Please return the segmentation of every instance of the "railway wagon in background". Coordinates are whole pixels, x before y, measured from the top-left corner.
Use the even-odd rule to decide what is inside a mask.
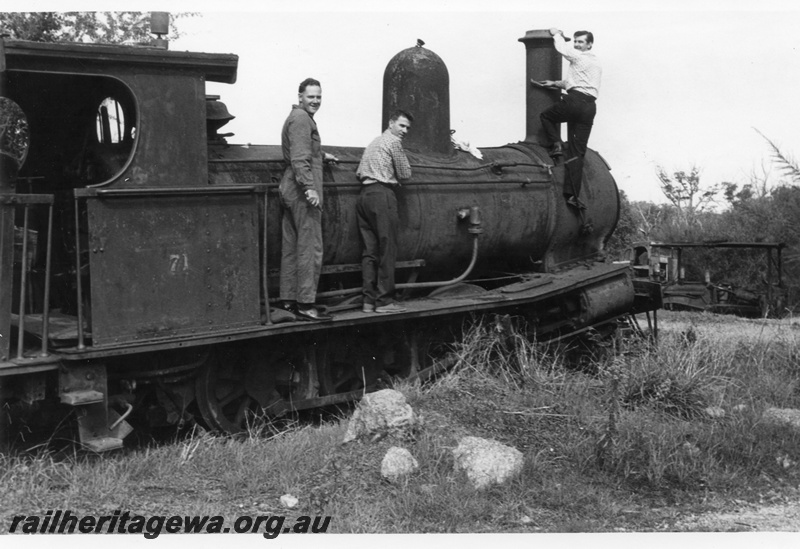
[[[340,162],[325,167],[324,264],[318,303],[334,316],[331,322],[309,323],[275,307],[280,251],[280,214],[277,186],[285,167],[278,145],[236,145],[219,131],[232,117],[219,97],[207,95],[206,82],[235,83],[237,55],[169,51],[162,40],[152,47],[6,41],[0,45],[4,126],[0,189],[0,394],[5,427],[54,423],[69,418],[82,445],[98,452],[120,447],[135,425],[175,425],[196,419],[223,432],[239,433],[255,418],[354,400],[392,376],[424,375],[448,364],[447,343],[457,336],[466,317],[496,312],[524,317],[538,339],[566,338],[591,330],[612,331],[621,317],[657,306],[646,285],[634,287],[630,266],[605,261],[603,250],[616,225],[619,212],[618,189],[604,160],[591,149],[586,156],[581,212],[567,205],[562,194],[564,168],[550,160],[537,114],[559,98],[556,91],[527,88],[526,136],[519,142],[481,149],[483,158],[455,148],[451,143],[448,70],[440,57],[420,44],[401,51],[389,62],[383,77],[383,112],[376,113],[375,128],[384,128],[396,107],[415,113],[415,125],[405,142],[414,177],[398,191],[401,226],[398,277],[405,313],[378,315],[361,312],[360,248],[354,208],[361,185],[354,174],[364,148],[325,146]],[[525,78],[558,80],[562,62],[547,31],[529,31],[520,40],[526,48]]]

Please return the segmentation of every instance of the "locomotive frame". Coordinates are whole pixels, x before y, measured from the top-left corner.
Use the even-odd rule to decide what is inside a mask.
[[[360,188],[354,173],[363,148],[324,147],[341,161],[325,169],[326,204],[323,231],[326,249],[319,301],[335,316],[331,323],[307,323],[270,306],[275,297],[279,209],[276,186],[285,167],[278,146],[232,146],[218,131],[231,117],[218,97],[206,95],[205,82],[235,83],[237,55],[169,51],[163,47],[7,42],[0,43],[1,95],[17,104],[25,116],[29,149],[23,162],[4,157],[0,189],[0,395],[6,420],[48,420],[74,410],[79,441],[96,452],[119,448],[132,428],[127,420],[137,416],[152,425],[177,424],[200,416],[209,426],[232,434],[245,429],[252,418],[350,401],[382,383],[388,375],[421,376],[447,365],[442,343],[455,337],[466,316],[495,312],[524,316],[541,339],[565,338],[593,329],[612,330],[622,316],[658,308],[658,294],[644,282],[634,283],[629,265],[605,262],[602,249],[616,225],[620,199],[607,165],[593,150],[586,157],[585,211],[575,212],[562,200],[563,166],[555,165],[541,145],[538,111],[558,97],[548,90],[528,89],[528,136],[519,143],[485,149],[482,161],[450,145],[447,69],[436,55],[420,46],[400,52],[387,66],[384,114],[415,96],[434,105],[435,114],[423,104],[402,105],[423,123],[406,145],[415,176],[401,195],[400,291],[408,312],[383,316],[361,312],[359,251],[352,204]],[[520,41],[527,46],[527,76],[559,80],[561,64],[547,31],[529,31]]]

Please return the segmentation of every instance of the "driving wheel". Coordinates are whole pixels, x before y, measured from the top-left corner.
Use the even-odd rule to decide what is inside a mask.
[[[253,346],[240,346],[217,349],[200,369],[196,382],[196,398],[202,416],[209,427],[231,434],[245,432],[258,420],[264,421],[283,414],[289,409],[293,400],[305,398],[314,390],[312,382],[309,378],[310,366],[302,346],[288,344],[276,350]]]

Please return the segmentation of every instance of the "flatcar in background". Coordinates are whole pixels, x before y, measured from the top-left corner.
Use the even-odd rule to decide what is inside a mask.
[[[787,298],[787,289],[784,283],[782,253],[786,243],[770,242],[647,242],[635,243],[632,248],[632,264],[637,280],[648,280],[662,284],[663,309],[671,310],[705,311],[714,313],[753,317],[781,316],[786,312]],[[703,266],[713,264],[725,271],[724,275],[712,274],[710,269]],[[739,278],[749,276],[750,280],[736,280],[738,274]],[[694,252],[694,257],[686,256]]]
[[[235,83],[237,55],[170,51],[163,40],[146,47],[5,40],[0,46],[4,127],[0,200],[0,394],[6,427],[73,421],[77,440],[95,452],[118,448],[135,425],[176,425],[195,419],[223,432],[238,433],[256,418],[354,400],[389,376],[422,375],[447,362],[446,347],[473,314],[500,313],[522,317],[541,341],[571,337],[593,330],[609,334],[626,315],[658,306],[646,281],[634,284],[631,266],[605,261],[603,248],[617,225],[620,195],[606,162],[593,150],[586,156],[581,212],[567,205],[562,194],[564,166],[554,164],[544,147],[538,113],[559,99],[557,91],[528,87],[526,136],[519,142],[481,149],[483,158],[455,148],[451,141],[448,70],[440,57],[420,44],[401,51],[386,65],[382,113],[375,113],[375,127],[386,127],[390,113],[399,107],[415,114],[415,127],[404,142],[415,175],[398,193],[401,227],[398,272],[400,297],[408,312],[386,316],[361,312],[361,256],[354,205],[361,187],[355,173],[363,147],[324,147],[341,161],[325,167],[324,264],[318,303],[334,316],[330,323],[304,322],[275,307],[280,256],[280,219],[278,184],[285,167],[279,145],[236,145],[221,130],[232,117],[221,98],[207,94],[206,82]],[[549,32],[534,30],[519,39],[528,54],[519,78],[559,80],[562,64]]]

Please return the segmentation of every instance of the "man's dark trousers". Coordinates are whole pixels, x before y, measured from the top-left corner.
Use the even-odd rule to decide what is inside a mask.
[[[397,254],[397,243],[399,220],[397,201],[394,189],[383,183],[373,183],[362,187],[356,207],[358,226],[362,244],[362,270],[364,303],[373,304],[378,307],[394,302],[395,280],[395,266]]]
[[[568,145],[566,163],[566,174],[564,194],[579,196],[581,188],[584,157],[586,153],[588,142],[596,112],[596,105],[594,97],[575,91],[570,91],[559,102],[542,112],[540,116],[543,128],[550,143],[560,143],[559,123],[567,122],[567,135]]]

